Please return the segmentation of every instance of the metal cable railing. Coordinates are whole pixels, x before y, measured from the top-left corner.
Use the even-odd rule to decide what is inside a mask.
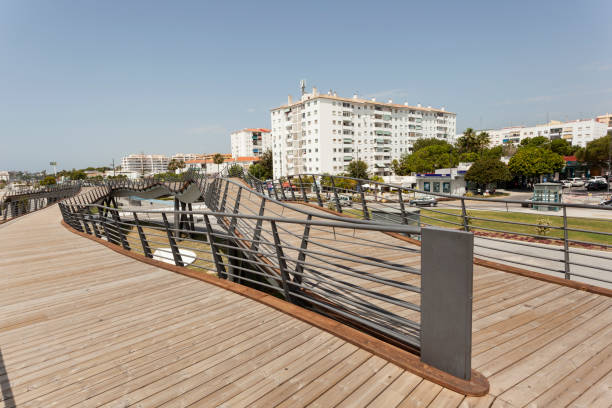
[[[272,199],[279,201],[307,202],[348,216],[378,224],[384,223],[423,226],[432,226],[474,232],[477,251],[475,255],[482,259],[544,273],[612,288],[612,254],[607,255],[612,249],[612,207],[600,205],[540,202],[496,198],[455,196],[436,192],[427,192],[392,184],[341,176],[313,174],[302,174],[275,180],[261,181],[248,174],[242,174],[242,178],[254,189]],[[416,198],[424,195],[435,197],[428,202],[419,202]],[[536,212],[529,207],[543,207],[550,211]]]
[[[44,186],[36,188],[22,189],[11,191],[5,194],[0,201],[0,222],[5,222],[15,218],[51,205],[63,199],[76,195],[81,189],[81,184],[78,182],[69,182],[63,184],[51,186]]]
[[[116,180],[59,203],[65,223],[77,230],[153,259],[209,274],[271,293],[297,305],[320,313],[364,331],[400,347],[420,352],[424,361],[466,379],[470,376],[471,334],[472,234],[461,231],[422,229],[415,225],[380,223],[334,215],[277,201],[237,180],[192,173],[177,181],[141,180]],[[175,197],[173,210],[129,208],[119,205],[118,198],[134,194],[148,195],[155,188],[158,195],[168,191],[176,197],[186,198],[195,187],[199,193],[192,202],[184,202]],[[463,244],[465,250],[458,252],[445,264],[435,252],[441,247],[448,247],[450,242]],[[431,338],[442,335],[439,326],[463,333],[459,338],[444,335],[445,351],[427,352],[430,347],[440,348],[440,343]],[[464,281],[463,289],[451,288],[433,275],[444,272]],[[422,236],[422,247],[397,239],[383,239],[382,233],[394,233],[403,236]],[[466,355],[460,367],[445,367],[451,355]],[[450,301],[447,308],[431,306],[441,298]],[[204,203],[208,210],[192,210],[194,202]],[[431,271],[426,279],[422,274],[424,269]]]

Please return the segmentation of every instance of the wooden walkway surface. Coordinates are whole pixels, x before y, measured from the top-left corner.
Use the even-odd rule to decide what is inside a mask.
[[[473,366],[488,377],[492,387],[487,397],[467,398],[423,379],[334,336],[266,306],[214,286],[141,263],[68,231],[62,227],[56,205],[0,226],[0,380],[3,402],[7,407],[132,406],[289,406],[453,407],[458,406],[493,407],[545,406],[608,407],[612,398],[612,300],[605,297],[484,268],[475,267],[474,335]]]

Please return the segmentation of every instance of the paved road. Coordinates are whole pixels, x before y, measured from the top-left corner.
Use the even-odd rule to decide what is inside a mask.
[[[475,253],[482,258],[538,272],[546,273],[558,277],[564,277],[565,268],[563,247],[558,245],[549,245],[503,239],[494,240],[475,236]],[[602,251],[578,248],[570,248],[570,273],[583,276],[572,276],[570,279],[605,287],[612,288],[612,284],[590,278],[598,278],[612,282],[612,251]],[[374,211],[379,210],[378,219],[387,222],[401,222],[399,203],[380,203],[368,202],[368,208]],[[568,216],[610,219],[610,228],[612,232],[612,210],[597,210],[574,208],[568,210]],[[505,203],[479,202],[467,202],[468,209],[507,211]],[[509,207],[510,212],[519,212],[550,216],[561,216],[560,212],[543,212],[517,206]],[[441,202],[434,210],[455,209],[460,208],[460,204],[456,202]],[[410,210],[417,210],[411,206]]]
[[[475,236],[475,255],[481,258],[534,271],[548,274],[558,277],[564,277],[565,267],[563,246],[531,243],[525,243],[509,240],[493,240]],[[570,248],[569,260],[570,264],[570,273],[583,276],[571,276],[572,280],[583,282],[612,289],[612,283],[601,282],[601,279],[612,282],[612,252],[574,248]]]

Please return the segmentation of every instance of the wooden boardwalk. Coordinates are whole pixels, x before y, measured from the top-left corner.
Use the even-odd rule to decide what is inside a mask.
[[[544,406],[609,407],[612,400],[612,299],[602,296],[481,267],[475,267],[473,343],[473,367],[488,377],[491,385],[489,396],[470,399],[419,377],[315,327],[259,303],[223,289],[133,260],[62,228],[56,205],[0,226],[0,382],[3,401],[6,407],[132,406],[242,406],[451,407],[460,406],[497,407]]]

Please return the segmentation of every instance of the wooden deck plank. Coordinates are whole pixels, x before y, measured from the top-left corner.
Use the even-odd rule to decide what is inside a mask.
[[[8,284],[0,289],[0,345],[7,373],[0,376],[1,385],[12,387],[18,407],[161,405],[283,406],[287,407],[344,405],[381,407],[416,406],[508,407],[528,404],[594,406],[610,400],[610,334],[606,329],[612,322],[612,301],[608,298],[479,266],[474,267],[474,300],[473,365],[491,373],[492,394],[479,398],[466,398],[405,371],[384,360],[294,318],[233,293],[126,258],[97,243],[78,237],[58,225],[60,217],[57,208],[49,207],[0,228],[0,244],[8,253],[0,261],[0,280]],[[313,227],[312,235],[338,250],[352,253],[369,242],[379,259],[419,268],[419,253],[379,247],[376,242],[393,239],[378,232],[337,229],[336,234]],[[329,272],[374,291],[419,304],[418,294],[340,274],[339,270]],[[362,264],[359,270],[419,286],[419,276]],[[286,224],[286,243],[298,247],[302,226]],[[304,219],[305,214],[272,204],[266,213]],[[386,305],[387,309],[419,321],[419,314]],[[413,245],[397,240],[397,248],[414,249]],[[339,267],[356,266],[355,261],[338,262]],[[257,212],[259,206],[254,203],[248,207]],[[36,227],[36,235],[25,232]],[[314,264],[325,264],[325,256]]]

